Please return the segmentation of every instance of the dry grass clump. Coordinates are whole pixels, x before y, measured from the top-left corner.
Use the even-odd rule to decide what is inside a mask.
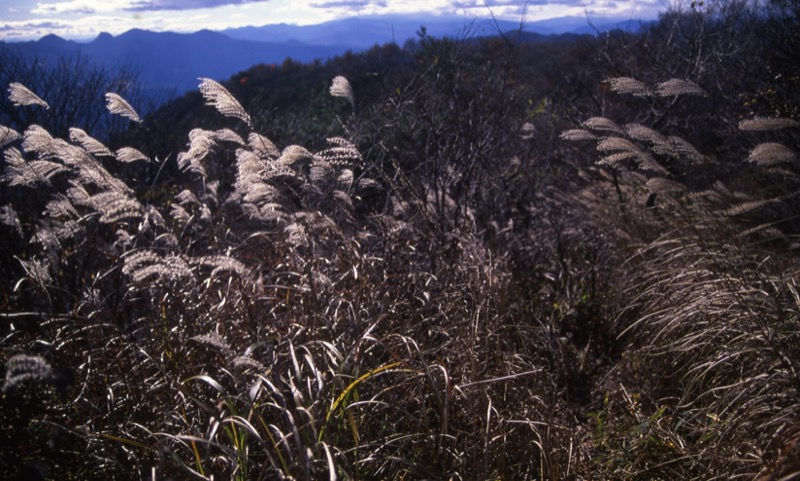
[[[795,153],[779,143],[764,143],[739,159],[743,176],[727,178],[738,187],[733,191],[711,176],[712,185],[705,186],[691,173],[716,167],[685,140],[634,123],[620,129],[612,120],[595,118],[583,124],[598,134],[596,140],[572,130],[561,136],[567,140],[594,140],[602,157],[596,162],[610,171],[602,177],[583,170],[583,184],[563,199],[585,212],[584,221],[606,234],[624,232],[617,245],[629,249],[630,256],[613,275],[616,338],[625,344],[620,357],[593,387],[594,409],[586,415],[594,432],[585,439],[594,476],[618,479],[751,479],[761,472],[764,479],[788,479],[797,473],[783,461],[800,429],[798,341],[798,265],[785,240],[794,233],[795,210],[788,200],[796,197]],[[777,130],[795,126],[784,119],[759,119],[741,124],[742,130]],[[645,87],[622,78],[614,90],[639,96]],[[773,179],[762,186],[747,181],[750,175]],[[661,167],[657,173],[642,160],[647,158]]]
[[[797,393],[798,299],[795,282],[798,267],[792,259],[727,242],[724,237],[712,237],[705,233],[698,237],[667,236],[647,246],[631,262],[629,297],[637,301],[630,306],[634,321],[625,324],[622,334],[630,343],[623,369],[650,373],[642,385],[622,384],[616,391],[615,402],[628,407],[630,413],[621,413],[629,422],[641,422],[639,435],[647,434],[651,439],[631,452],[631,462],[625,474],[633,479],[651,474],[655,464],[659,471],[682,478],[719,479],[745,475],[752,477],[762,466],[762,451],[780,449],[799,430]],[[648,456],[645,450],[657,446],[662,453]],[[627,435],[628,443],[640,438],[631,433]]]
[[[126,146],[113,151],[80,129],[71,130],[72,145],[32,125],[20,140],[10,133],[3,168],[3,230],[10,238],[3,252],[15,290],[3,319],[10,330],[2,345],[2,353],[29,352],[29,357],[8,357],[7,384],[23,385],[23,368],[38,372],[36,409],[21,415],[5,404],[0,416],[21,426],[14,435],[25,436],[48,425],[70,441],[57,449],[47,436],[29,436],[26,444],[4,443],[2,463],[14,474],[42,461],[56,467],[66,476],[217,479],[394,479],[557,478],[574,475],[580,455],[570,415],[559,408],[559,391],[568,387],[554,370],[567,356],[552,360],[551,326],[529,323],[512,281],[508,256],[492,254],[477,234],[471,216],[465,214],[464,229],[450,236],[445,249],[428,245],[432,226],[417,224],[414,211],[438,215],[436,201],[445,200],[447,209],[461,209],[452,198],[414,198],[419,204],[403,212],[402,202],[364,172],[364,160],[352,141],[335,136],[317,153],[295,145],[280,150],[262,134],[195,129],[174,161],[183,176],[165,192],[141,194],[127,185],[125,174],[113,175],[97,157],[114,157],[128,169],[145,168],[149,154]],[[246,121],[245,112],[223,87],[203,80],[204,95],[222,114]],[[385,196],[396,209],[387,213],[360,208],[368,195]],[[227,152],[235,158],[234,181],[223,179],[214,160]],[[117,96],[109,95],[112,111],[140,122]]]

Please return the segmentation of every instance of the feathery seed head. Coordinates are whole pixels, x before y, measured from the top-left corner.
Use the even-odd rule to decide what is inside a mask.
[[[20,134],[14,130],[6,126],[0,125],[0,148],[4,147],[10,143],[14,142],[20,138]]]
[[[120,115],[138,123],[142,123],[142,121],[135,109],[122,97],[118,94],[109,92],[105,94],[105,96],[107,103],[107,108],[111,114]]]
[[[781,163],[786,163],[794,161],[797,157],[796,153],[789,148],[779,143],[768,142],[760,144],[753,149],[747,160],[752,163],[763,166],[769,166]]]
[[[636,145],[626,139],[619,137],[610,137],[600,141],[597,145],[597,150],[601,152],[618,151],[638,152],[641,150]]]
[[[207,105],[215,107],[218,112],[224,116],[237,118],[241,120],[251,127],[251,119],[249,115],[231,93],[223,86],[219,83],[209,78],[198,78],[201,82],[198,87],[205,100]]]
[[[347,79],[342,76],[338,76],[333,79],[330,89],[330,94],[335,97],[342,97],[347,99],[350,103],[353,110],[355,110],[355,99],[352,87]]]
[[[571,141],[592,140],[596,140],[597,136],[591,132],[583,129],[572,129],[562,132],[560,136],[561,139]]]
[[[795,128],[800,126],[800,122],[792,119],[784,118],[754,117],[756,118],[741,121],[739,125],[739,129],[745,131],[763,131],[776,130],[786,128]]]
[[[614,122],[604,117],[593,117],[586,120],[583,124],[583,126],[591,130],[608,131],[620,134],[624,131]]]
[[[52,369],[48,362],[39,356],[33,356],[21,354],[13,356],[7,360],[5,366],[6,374],[2,389],[3,392],[7,392],[17,386],[24,383],[47,381],[51,379],[53,374]]]
[[[290,145],[284,149],[279,160],[283,165],[293,165],[301,161],[306,160],[310,161],[314,159],[314,155],[302,146],[296,145]]]
[[[660,83],[656,85],[656,94],[660,96],[696,95],[699,96],[708,96],[707,92],[696,84],[690,81],[674,78],[664,82]]]
[[[37,105],[49,109],[48,103],[43,100],[22,84],[13,81],[8,87],[9,99],[16,107],[22,106]]]
[[[682,192],[686,191],[686,187],[684,184],[668,179],[660,177],[655,177],[648,180],[646,183],[647,188],[654,193]]]
[[[119,162],[126,163],[131,163],[139,160],[150,161],[143,153],[136,149],[131,147],[123,147],[116,151],[116,157]]]
[[[621,77],[608,80],[611,90],[617,93],[626,94],[643,97],[644,96],[652,96],[653,92],[642,82],[629,77]]]
[[[71,141],[80,145],[85,150],[92,155],[115,156],[107,147],[97,140],[90,136],[84,131],[81,129],[72,127],[69,131]]]

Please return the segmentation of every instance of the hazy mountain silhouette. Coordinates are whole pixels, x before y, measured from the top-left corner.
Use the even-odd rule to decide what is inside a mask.
[[[393,42],[402,45],[406,40],[416,38],[421,26],[424,26],[428,34],[435,37],[487,36],[519,29],[519,22],[511,21],[485,19],[467,20],[462,17],[436,17],[413,15],[386,15],[380,16],[355,17],[327,22],[322,24],[301,26],[284,24],[267,25],[259,27],[251,26],[224,30],[223,33],[233,38],[258,41],[282,41],[290,38],[303,43],[318,45],[347,45],[355,49],[365,49],[377,44]],[[546,20],[525,23],[524,28],[526,32],[547,35],[570,33],[581,34],[601,32],[619,28],[625,30],[634,31],[642,27],[638,20],[615,18],[560,17]]]
[[[318,59],[327,59],[344,52],[350,47],[326,45],[318,46],[294,42],[259,42],[235,39],[220,33],[205,30],[190,34],[181,34],[169,32],[156,32],[134,29],[115,37],[104,33],[89,43],[80,43],[63,39],[54,35],[49,35],[37,41],[6,43],[5,47],[24,56],[27,60],[55,64],[59,57],[80,54],[87,56],[91,61],[113,68],[126,64],[138,67],[141,72],[139,80],[154,88],[174,88],[178,93],[197,88],[197,77],[208,77],[223,80],[240,71],[260,63],[281,63],[288,57],[301,62],[308,62]]]
[[[197,88],[197,77],[209,77],[224,81],[234,74],[257,64],[281,64],[287,57],[303,63],[318,59],[325,60],[350,50],[361,51],[376,45],[394,42],[400,44],[417,37],[422,25],[429,35],[436,37],[468,37],[489,36],[519,30],[519,22],[480,19],[470,22],[461,17],[429,17],[414,15],[393,15],[349,18],[306,27],[282,24],[232,29],[221,32],[204,30],[189,34],[149,31],[134,29],[117,36],[104,33],[87,43],[66,40],[54,35],[48,35],[36,41],[9,43],[0,42],[0,46],[22,55],[25,60],[55,65],[61,57],[83,54],[91,61],[112,69],[125,65],[137,67],[141,71],[139,80],[152,89],[174,89],[177,94]],[[545,35],[591,33],[617,28],[634,31],[640,27],[638,22],[629,20],[599,19],[591,23],[584,17],[565,17],[528,23],[524,27],[526,41],[538,41]]]

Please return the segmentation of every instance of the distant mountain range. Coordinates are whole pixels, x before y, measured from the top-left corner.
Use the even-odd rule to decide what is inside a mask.
[[[141,71],[139,80],[154,89],[174,89],[179,94],[197,87],[197,76],[223,80],[256,64],[281,64],[287,57],[303,63],[317,59],[324,60],[349,51],[362,51],[375,45],[393,42],[400,44],[417,37],[417,33],[423,25],[428,34],[435,37],[487,36],[519,29],[519,23],[506,21],[476,20],[470,23],[459,17],[375,16],[344,19],[311,26],[298,26],[282,24],[231,29],[220,32],[204,30],[189,34],[149,31],[134,29],[117,36],[104,33],[87,43],[66,40],[54,35],[48,35],[37,41],[0,43],[0,47],[22,55],[28,60],[55,64],[59,57],[82,54],[92,61],[112,69],[126,64],[138,67]],[[591,25],[585,17],[565,17],[556,19],[527,23],[524,31],[544,35],[565,34],[587,34],[619,28],[631,31],[642,27],[638,21],[614,19],[597,19]]]
[[[235,39],[221,33],[205,30],[189,34],[166,32],[156,32],[134,29],[115,37],[105,32],[87,44],[66,40],[54,35],[48,35],[37,41],[6,43],[5,47],[29,59],[55,65],[60,56],[84,55],[91,61],[106,66],[111,69],[127,64],[140,70],[140,81],[152,88],[174,90],[178,95],[198,87],[197,77],[207,77],[224,80],[238,72],[260,63],[281,63],[288,57],[301,62],[330,58],[348,50],[349,46],[311,45],[295,42],[266,42]]]
[[[386,15],[384,16],[358,17],[332,21],[316,25],[300,26],[284,24],[269,25],[258,27],[245,27],[225,30],[221,32],[233,38],[245,40],[278,42],[292,40],[306,44],[334,46],[344,44],[355,50],[369,48],[377,44],[381,45],[392,42],[402,45],[406,40],[415,38],[423,25],[427,33],[434,37],[490,36],[519,29],[519,22],[487,19],[477,19],[471,22],[467,21],[462,17],[428,17],[413,15]],[[617,29],[636,32],[643,24],[637,20],[610,18],[587,19],[586,17],[561,17],[552,19],[525,23],[524,31],[543,35],[572,34],[592,34]]]

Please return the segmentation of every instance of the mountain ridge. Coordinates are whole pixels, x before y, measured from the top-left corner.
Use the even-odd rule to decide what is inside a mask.
[[[479,19],[469,21],[461,17],[427,17],[416,15],[386,15],[388,16],[355,17],[307,26],[281,24],[216,31],[205,29],[190,33],[156,32],[135,28],[115,36],[103,31],[89,42],[69,41],[51,33],[36,41],[0,42],[0,47],[22,56],[25,61],[35,61],[54,66],[65,56],[85,55],[92,63],[111,69],[127,65],[139,70],[139,80],[151,90],[164,92],[172,90],[179,95],[196,88],[198,77],[208,77],[223,81],[235,74],[258,64],[281,64],[288,58],[302,63],[327,60],[350,51],[364,51],[376,45],[395,43],[400,45],[417,38],[424,27],[426,34],[435,37],[465,38],[497,35],[520,29],[519,22]],[[593,25],[584,17],[564,17],[527,23],[523,27],[525,41],[539,41],[541,36],[560,34],[589,34],[613,28],[636,29],[635,21],[616,18],[594,19]]]

